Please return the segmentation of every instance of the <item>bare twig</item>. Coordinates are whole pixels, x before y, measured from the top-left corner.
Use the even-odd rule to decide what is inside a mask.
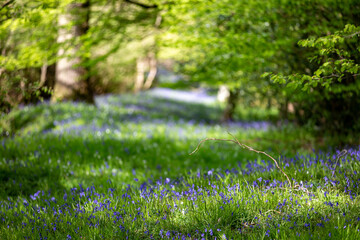
[[[308,189],[303,187],[299,185],[295,185],[294,187],[296,191],[302,191],[308,194],[312,193],[308,191]]]
[[[225,139],[211,138],[208,138],[201,140],[195,150],[188,155],[191,155],[197,152],[200,148],[203,143],[210,140],[219,141],[228,141],[232,142],[237,143],[235,140],[229,139]]]
[[[237,144],[241,147],[246,149],[250,151],[256,152],[256,153],[265,155],[273,161],[278,169],[284,174],[288,181],[291,189],[292,187],[292,185],[290,179],[286,173],[282,170],[275,159],[271,156],[265,152],[263,151],[256,150],[251,147],[239,142],[237,138],[233,135],[231,133],[227,133],[230,135],[235,139],[225,139],[211,138],[207,138],[199,142],[199,143],[194,151],[189,154],[190,155],[191,155],[197,152],[200,148],[203,143],[207,141],[213,141],[211,140],[220,141],[225,141],[232,142]]]

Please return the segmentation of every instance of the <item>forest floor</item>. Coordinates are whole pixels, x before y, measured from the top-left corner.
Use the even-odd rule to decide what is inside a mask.
[[[306,132],[289,124],[278,127],[269,120],[276,118],[276,111],[241,108],[236,114],[236,122],[224,125],[219,123],[223,106],[215,102],[185,102],[167,98],[155,90],[156,94],[142,93],[137,95],[105,96],[98,98],[96,106],[79,103],[40,104],[15,110],[0,120],[1,131],[11,136],[0,138],[0,239],[216,239],[310,239],[359,239],[360,203],[359,193],[360,148],[313,152],[314,138]],[[206,141],[196,153],[189,155],[204,138],[210,138],[238,140],[256,150],[264,151],[274,158],[251,151],[233,142],[217,141]]]

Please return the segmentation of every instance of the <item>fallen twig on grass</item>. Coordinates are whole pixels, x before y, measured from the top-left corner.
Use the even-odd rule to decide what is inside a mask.
[[[254,149],[251,147],[239,142],[237,138],[233,135],[231,133],[227,133],[230,135],[235,139],[224,139],[212,138],[208,138],[201,140],[194,151],[189,154],[190,155],[191,155],[197,152],[200,148],[203,143],[207,141],[226,141],[233,142],[237,144],[241,147],[246,149],[250,151],[256,152],[256,153],[265,155],[273,161],[278,169],[284,174],[288,181],[291,189],[292,187],[292,185],[290,179],[286,173],[280,168],[276,160],[271,156],[265,152]]]
[[[308,191],[308,189],[303,187],[299,185],[295,185],[294,188],[299,188],[294,190],[301,191],[302,191],[309,195],[311,192]]]

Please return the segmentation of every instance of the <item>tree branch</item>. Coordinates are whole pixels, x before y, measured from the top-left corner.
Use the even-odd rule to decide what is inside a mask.
[[[158,6],[156,4],[152,5],[148,5],[132,0],[124,0],[125,2],[139,6],[143,8],[149,9],[152,8],[158,8]]]
[[[354,33],[349,35],[345,35],[344,38],[351,38],[357,35],[360,35],[360,31],[356,31],[358,32],[354,32]]]
[[[2,5],[0,9],[1,10],[15,1],[16,0],[9,0],[7,1],[3,4]]]

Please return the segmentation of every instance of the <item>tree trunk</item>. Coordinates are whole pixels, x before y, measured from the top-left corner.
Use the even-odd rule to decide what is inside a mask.
[[[239,93],[238,89],[234,89],[229,91],[229,96],[227,100],[227,104],[222,117],[222,122],[228,122],[233,120],[234,115],[236,107],[239,94]]]
[[[148,55],[149,63],[149,73],[144,84],[143,89],[148,90],[146,89],[150,89],[156,77],[157,71],[157,62],[156,58],[155,53],[151,53]]]
[[[88,70],[80,65],[85,59],[81,58],[78,53],[80,46],[77,45],[73,47],[71,46],[67,49],[64,47],[60,49],[58,55],[63,57],[56,63],[56,81],[52,98],[52,100],[85,100],[89,102],[93,102],[93,93],[88,74]],[[90,0],[83,3],[73,3],[68,6],[68,13],[60,16],[59,19],[59,31],[58,42],[67,45],[86,33],[89,28],[90,6]],[[73,22],[73,28],[69,31],[66,27]]]
[[[50,100],[51,96],[51,92],[54,88],[55,82],[55,77],[56,65],[54,64],[48,66],[46,64],[42,66],[41,71],[41,75],[40,86],[41,88],[43,87],[47,88],[47,91],[42,90],[44,89],[40,89],[40,97],[44,99],[45,100]]]
[[[267,98],[267,107],[266,105],[267,110],[270,110],[272,105],[272,97],[269,95]]]
[[[142,90],[145,79],[145,71],[146,63],[144,58],[141,57],[137,59],[136,67],[137,73],[135,82],[134,91],[136,93]]]
[[[285,97],[285,101],[281,103],[280,108],[280,115],[283,121],[284,120],[288,120],[288,107],[289,101],[288,97]]]
[[[44,86],[45,82],[46,82],[46,78],[48,66],[46,62],[41,68],[41,72],[39,86],[40,87]]]

